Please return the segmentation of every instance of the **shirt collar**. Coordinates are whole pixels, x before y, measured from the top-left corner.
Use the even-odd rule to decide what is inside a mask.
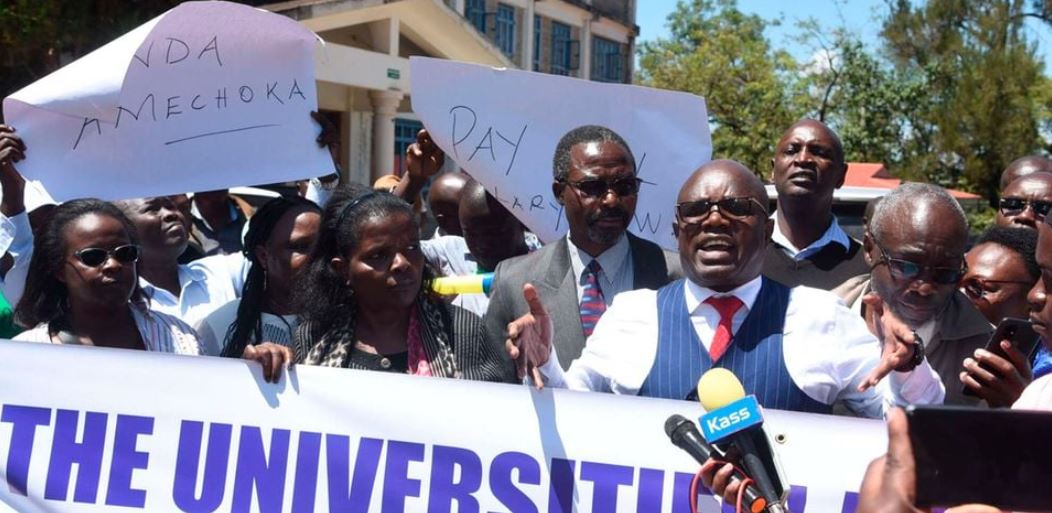
[[[185,291],[189,284],[195,282],[204,281],[207,277],[205,272],[201,269],[190,265],[180,264],[177,272],[181,290]],[[162,293],[172,295],[166,290],[155,286],[141,276],[139,278],[140,287],[154,300],[163,300],[163,295],[159,297],[157,296]],[[174,299],[178,301],[178,296]]]
[[[795,260],[802,260],[819,251],[830,244],[835,243],[839,244],[846,249],[850,249],[850,238],[838,223],[838,219],[833,215],[829,226],[820,238],[805,248],[801,249],[795,247],[783,233],[779,224],[777,212],[771,214],[771,218],[774,222],[774,229],[772,235],[772,241],[778,245]]]
[[[747,312],[751,308],[759,294],[762,284],[762,277],[758,276],[752,280],[728,292],[724,293],[717,292],[709,288],[701,286],[688,279],[686,280],[685,293],[687,310],[692,313],[705,301],[711,297],[716,296],[724,297],[729,296],[736,296],[744,305]]]
[[[619,273],[622,266],[625,262],[630,250],[628,239],[624,233],[616,243],[594,259],[599,261],[603,274],[610,276],[614,276]],[[578,279],[579,279],[585,267],[593,258],[591,255],[576,247],[570,238],[568,233],[566,237],[568,241],[571,264]]]

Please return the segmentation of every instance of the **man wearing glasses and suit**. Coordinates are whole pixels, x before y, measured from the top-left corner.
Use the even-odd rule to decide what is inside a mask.
[[[522,292],[524,283],[532,284],[549,310],[560,336],[557,342],[560,363],[565,368],[579,356],[597,321],[618,293],[641,288],[658,289],[679,273],[678,257],[654,244],[626,232],[634,214],[641,181],[636,175],[635,159],[628,145],[618,134],[604,127],[589,125],[572,129],[561,138],[554,153],[552,192],[564,210],[569,229],[566,236],[530,254],[503,262],[496,267],[489,307],[485,316],[487,331],[493,345],[504,346],[507,324],[528,311]]]
[[[965,256],[968,234],[968,222],[958,202],[942,188],[929,184],[907,183],[882,198],[875,208],[863,241],[867,264],[871,270],[867,280],[853,279],[834,291],[874,329],[870,319],[873,314],[861,298],[872,291],[923,341],[926,357],[939,374],[946,388],[945,404],[976,405],[980,399],[964,395],[961,374],[974,360],[975,351],[983,347],[994,329],[958,288],[966,271]]]

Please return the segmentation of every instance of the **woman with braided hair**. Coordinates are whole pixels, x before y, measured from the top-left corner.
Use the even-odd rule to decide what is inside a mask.
[[[292,284],[300,269],[304,267],[317,236],[320,223],[320,209],[312,202],[299,197],[279,197],[271,200],[258,209],[250,219],[243,252],[250,265],[239,299],[229,302],[210,314],[195,327],[198,332],[205,354],[239,358],[248,344],[271,342],[292,347],[293,333],[299,321],[291,296]]]
[[[476,315],[433,297],[428,291],[428,282],[432,274],[426,267],[419,244],[419,230],[411,205],[389,193],[372,191],[362,186],[352,185],[337,190],[323,212],[320,232],[309,262],[295,289],[302,321],[296,332],[294,349],[271,343],[246,346],[243,357],[263,363],[265,379],[276,382],[284,365],[296,361],[306,364],[488,381],[514,381],[514,370],[502,347],[487,346],[482,322]]]

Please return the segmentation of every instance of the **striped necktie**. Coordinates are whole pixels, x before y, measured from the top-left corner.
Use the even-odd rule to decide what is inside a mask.
[[[598,260],[593,259],[586,267],[583,273],[585,279],[580,306],[580,315],[583,331],[586,338],[591,335],[599,319],[606,310],[606,305],[603,293],[599,283],[599,273],[601,270]]]

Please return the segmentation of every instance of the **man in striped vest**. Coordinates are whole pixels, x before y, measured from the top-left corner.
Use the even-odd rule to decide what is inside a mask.
[[[854,414],[879,418],[890,406],[911,403],[941,403],[945,393],[942,383],[914,345],[911,333],[891,317],[879,320],[887,329],[883,345],[870,333],[864,322],[829,292],[806,287],[791,288],[761,276],[765,249],[774,226],[767,211],[768,199],[762,183],[753,172],[735,161],[719,160],[705,164],[693,173],[679,192],[674,229],[685,277],[657,290],[638,290],[618,295],[589,338],[582,354],[565,372],[558,364],[551,340],[564,336],[552,330],[550,318],[530,285],[523,288],[531,312],[509,324],[507,348],[522,375],[555,387],[677,399],[690,397],[700,375],[711,367],[725,367],[737,375],[748,392],[767,408],[812,412],[829,412],[833,403],[841,400]]]

